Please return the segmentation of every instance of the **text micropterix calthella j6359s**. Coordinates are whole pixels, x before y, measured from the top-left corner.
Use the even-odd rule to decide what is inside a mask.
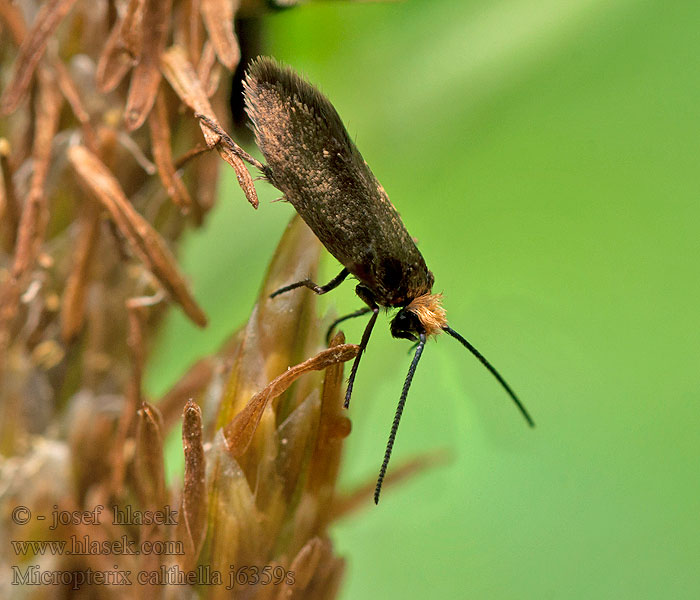
[[[335,288],[351,274],[357,279],[356,293],[366,306],[334,321],[328,333],[343,320],[371,313],[360,343],[360,350],[352,365],[345,400],[348,408],[359,363],[370,338],[380,307],[399,309],[390,324],[392,337],[412,340],[417,345],[402,390],[376,486],[374,498],[377,503],[412,379],[428,337],[445,332],[465,346],[498,380],[530,425],[535,423],[507,382],[475,347],[448,325],[441,295],[432,293],[434,277],[392,203],[351,139],[334,107],[324,95],[292,69],[264,56],[250,63],[244,86],[246,111],[253,124],[257,143],[266,161],[263,165],[242,151],[218,125],[203,115],[197,116],[221,137],[220,141],[246,161],[261,169],[266,180],[280,190],[327,249],[344,266],[339,274],[324,286],[307,279],[291,283],[272,293],[273,297],[301,287],[323,294]]]

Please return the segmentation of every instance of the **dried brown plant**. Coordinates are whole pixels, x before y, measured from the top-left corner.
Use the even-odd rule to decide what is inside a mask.
[[[270,301],[269,294],[281,281],[315,271],[321,247],[308,228],[296,218],[282,239],[249,322],[227,342],[218,354],[198,361],[158,404],[150,404],[141,397],[140,376],[143,365],[143,304],[136,298],[128,304],[131,380],[123,394],[104,394],[85,386],[74,395],[55,435],[33,435],[25,452],[6,460],[2,469],[2,511],[9,517],[21,505],[47,520],[5,523],[9,540],[66,541],[70,550],[83,543],[84,555],[17,553],[15,544],[2,548],[2,565],[9,591],[17,592],[12,582],[33,581],[35,565],[48,581],[69,581],[71,585],[25,586],[26,597],[95,597],[230,598],[334,598],[345,562],[334,555],[327,525],[344,510],[335,487],[343,441],[351,427],[342,407],[343,363],[356,355],[359,347],[345,343],[339,333],[328,349],[320,350],[314,295],[300,294]],[[184,482],[166,486],[162,440],[181,415],[185,463]],[[164,554],[121,555],[114,545],[129,539],[133,549],[161,548]],[[86,573],[101,573],[112,583],[97,588],[81,582]],[[74,511],[81,516],[51,531],[54,516]],[[139,515],[162,514],[164,522],[139,523]],[[125,589],[118,574],[127,572],[133,586]],[[97,519],[84,516],[102,506]]]
[[[321,349],[313,294],[292,294],[269,301],[270,291],[315,272],[321,246],[301,220],[293,221],[280,243],[249,321],[214,355],[197,361],[159,402],[145,398],[141,385],[149,348],[167,305],[177,305],[197,326],[208,321],[174,258],[182,231],[201,224],[214,203],[220,161],[211,148],[233,167],[246,198],[255,208],[258,202],[253,180],[240,157],[251,158],[234,142],[219,145],[219,136],[192,114],[229,128],[229,79],[242,57],[233,22],[244,11],[248,17],[267,11],[265,0],[25,0],[20,3],[0,0],[0,381],[0,501],[4,541],[0,549],[0,594],[15,598],[334,598],[344,569],[328,537],[328,524],[371,496],[363,489],[343,498],[335,491],[341,450],[351,425],[342,410],[343,364],[359,351],[338,334],[329,348]],[[183,480],[166,482],[162,448],[167,433],[181,423],[185,466]],[[28,541],[89,544],[81,554],[16,545]],[[132,546],[166,549],[138,555],[123,552]],[[394,472],[394,481],[423,465],[416,462]],[[67,520],[52,529],[53,517]],[[131,586],[119,574],[129,571]]]

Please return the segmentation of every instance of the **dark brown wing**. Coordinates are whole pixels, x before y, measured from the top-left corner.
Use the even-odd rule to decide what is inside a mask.
[[[291,69],[263,56],[250,65],[245,85],[246,110],[253,123],[258,144],[267,162],[265,174],[271,183],[280,190],[329,251],[335,257],[372,292],[378,304],[386,306],[400,306],[431,290],[433,279],[420,253],[382,187],[377,181],[350,138],[333,106],[320,92]]]

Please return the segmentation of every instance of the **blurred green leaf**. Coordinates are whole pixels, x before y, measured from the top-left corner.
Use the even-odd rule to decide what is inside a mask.
[[[379,4],[318,3],[268,19],[271,53],[305,72],[334,102],[369,164],[390,195],[436,276],[436,291],[444,291],[449,318],[507,377],[531,410],[539,427],[529,432],[494,381],[450,338],[428,345],[408,401],[395,451],[397,459],[446,445],[457,453],[457,462],[393,489],[378,507],[338,528],[339,549],[350,557],[344,597],[423,598],[696,598],[700,593],[700,491],[696,464],[700,449],[699,302],[698,260],[700,107],[700,4],[684,1],[438,1]],[[207,339],[174,314],[164,341],[187,335],[195,357],[243,320],[290,208],[264,203],[255,216],[229,181],[226,196],[207,230],[192,238],[184,261],[212,322]],[[353,429],[341,475],[350,485],[376,473],[408,363],[407,344],[391,339],[380,319],[356,385],[352,407]],[[341,312],[361,306],[348,283],[323,299],[320,305]],[[164,354],[154,360],[161,384],[193,358]],[[348,343],[359,340],[363,323],[346,327]],[[328,274],[338,270],[329,258]]]

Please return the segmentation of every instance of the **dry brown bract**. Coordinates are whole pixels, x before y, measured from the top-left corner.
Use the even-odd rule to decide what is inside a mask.
[[[50,0],[41,7],[34,24],[22,43],[14,63],[12,77],[0,98],[0,114],[7,115],[15,111],[20,103],[25,98],[34,73],[55,30],[74,5],[77,0]],[[15,16],[14,31],[18,31],[21,27],[18,23],[19,15]]]
[[[202,115],[211,123],[219,125],[204,89],[192,65],[188,60],[184,49],[174,45],[166,51],[162,57],[163,73],[181,100],[198,115]],[[208,127],[205,123],[200,123],[208,148],[216,148],[222,158],[233,167],[238,181],[248,200],[257,209],[258,199],[252,178],[245,164],[241,158],[241,153],[248,157],[234,142],[234,146],[239,152],[233,151],[229,145],[219,144],[220,136],[212,127]]]
[[[102,162],[85,147],[76,145],[69,148],[68,157],[82,182],[95,196],[109,212],[117,227],[130,244],[133,251],[154,275],[175,301],[179,303],[194,322],[202,327],[207,324],[206,316],[193,298],[183,277],[179,272],[176,261],[168,249],[166,243],[153,227],[135,211],[123,192],[117,180]]]

